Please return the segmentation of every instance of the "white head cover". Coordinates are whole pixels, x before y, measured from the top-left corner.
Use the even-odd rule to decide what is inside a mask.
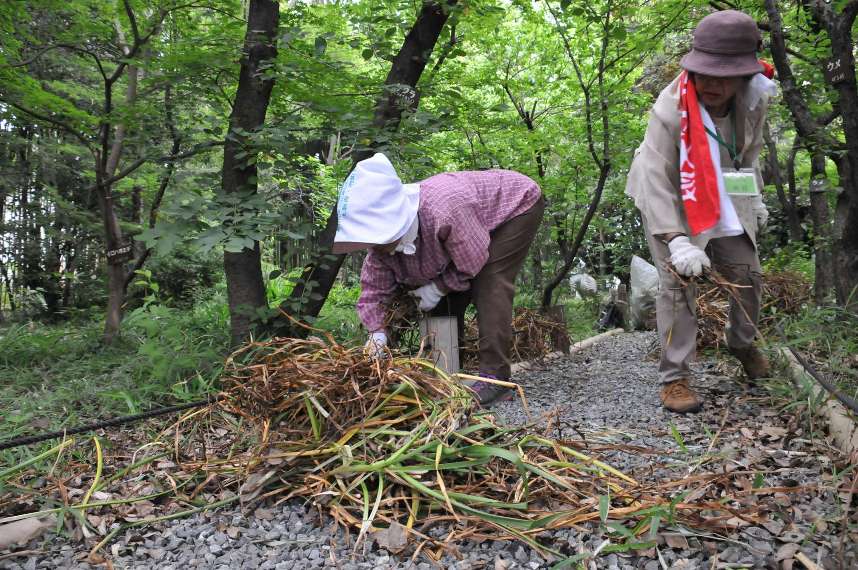
[[[393,166],[384,154],[377,153],[372,157],[359,162],[341,187],[338,203],[338,225],[332,249],[333,253],[345,253],[375,245],[391,243],[404,236],[415,220],[419,203],[419,185],[403,185]]]

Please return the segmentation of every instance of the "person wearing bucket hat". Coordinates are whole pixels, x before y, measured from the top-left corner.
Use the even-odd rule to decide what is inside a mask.
[[[515,278],[522,266],[542,218],[544,202],[539,186],[525,175],[507,170],[448,172],[437,174],[415,184],[403,184],[386,155],[378,154],[358,163],[341,188],[338,199],[338,224],[333,247],[334,254],[368,249],[361,272],[361,293],[355,308],[369,335],[366,348],[377,355],[384,354],[389,339],[384,328],[385,305],[400,287],[408,288],[422,311],[456,315],[462,339],[464,311],[470,303],[475,304],[480,335],[479,348],[480,375],[488,379],[510,380],[509,353]],[[472,387],[482,405],[512,396],[512,391],[489,382],[478,382]]]
[[[756,53],[761,49],[761,35],[754,20],[742,11],[726,10],[709,14],[699,22],[693,34],[692,49],[679,61],[683,71],[659,95],[651,111],[644,140],[636,151],[628,176],[626,190],[640,212],[650,252],[660,275],[660,291],[656,305],[657,327],[662,348],[658,372],[662,385],[660,396],[665,409],[681,413],[700,410],[703,401],[690,385],[691,376],[690,363],[695,357],[697,330],[695,285],[682,278],[694,277],[712,266],[729,281],[742,287],[730,302],[729,321],[725,334],[728,351],[738,358],[749,380],[769,375],[769,365],[765,356],[754,344],[761,299],[761,269],[757,248],[757,233],[764,228],[768,215],[761,193],[763,186],[758,161],[763,142],[763,127],[770,97],[776,93],[771,66],[759,60]]]

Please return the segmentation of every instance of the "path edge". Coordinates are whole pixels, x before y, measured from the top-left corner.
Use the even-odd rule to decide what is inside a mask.
[[[838,401],[829,395],[826,390],[817,383],[786,347],[780,347],[778,352],[787,364],[787,371],[790,379],[797,388],[809,390],[815,399],[825,399],[824,403],[814,413],[825,420],[829,432],[838,448],[848,456],[858,453],[858,423],[852,420],[846,408]]]

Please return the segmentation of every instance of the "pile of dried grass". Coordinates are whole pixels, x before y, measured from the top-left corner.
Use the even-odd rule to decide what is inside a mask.
[[[555,350],[554,346],[569,346],[570,342],[566,325],[540,312],[524,307],[519,307],[515,309],[512,323],[513,335],[510,351],[510,357],[513,362],[520,362],[534,360],[541,358]],[[463,350],[463,361],[468,368],[476,368],[479,357],[479,349],[478,345],[479,333],[476,319],[466,321],[465,330],[465,340]]]
[[[622,489],[637,486],[634,480],[595,458],[588,457],[570,445],[522,430],[498,427],[489,416],[475,413],[469,390],[425,361],[410,358],[370,359],[360,350],[318,340],[281,339],[246,347],[254,353],[251,364],[239,365],[235,354],[225,381],[225,398],[211,411],[211,420],[228,428],[238,417],[248,433],[233,441],[231,458],[185,462],[184,471],[201,470],[241,485],[240,497],[245,503],[261,496],[305,497],[324,509],[341,524],[358,529],[361,537],[375,524],[403,526],[406,533],[435,544],[422,530],[433,523],[454,520],[464,523],[460,536],[514,536],[544,551],[531,535],[550,527],[598,517],[597,495],[612,495],[627,506],[635,501]]]
[[[812,284],[801,274],[789,271],[775,271],[766,273],[763,277],[762,303],[759,328],[764,333],[777,320],[787,315],[797,314],[812,298]],[[698,280],[697,312],[698,316],[698,348],[719,348],[723,343],[723,333],[728,321],[730,298],[738,291],[738,287],[711,273]]]
[[[371,531],[395,553],[416,540],[415,557],[420,550],[437,560],[455,539],[520,539],[545,554],[564,555],[538,540],[540,532],[599,518],[629,521],[627,548],[650,548],[659,524],[680,521],[693,526],[717,526],[732,517],[756,518],[756,512],[723,500],[731,475],[721,473],[644,486],[593,455],[585,455],[583,442],[561,441],[530,429],[502,427],[476,409],[468,388],[424,361],[411,358],[370,359],[361,349],[350,349],[315,337],[307,340],[279,339],[247,345],[228,360],[222,400],[209,407],[187,413],[157,440],[136,451],[126,466],[103,466],[102,450],[96,438],[97,465],[94,475],[78,471],[87,465],[76,461],[73,475],[52,474],[57,486],[32,492],[61,494],[66,506],[0,519],[0,524],[57,512],[70,513],[93,534],[104,536],[93,548],[91,560],[100,560],[96,552],[123,528],[173,518],[240,501],[246,508],[261,500],[301,498],[358,533],[357,544]],[[0,504],[20,503],[31,480],[41,476],[24,465],[4,471],[0,483],[14,489]],[[118,509],[133,509],[142,504],[147,514],[111,531],[96,526],[96,518],[103,523]],[[62,484],[71,477],[89,489],[79,504],[70,504]],[[681,488],[705,483],[706,493],[698,492],[693,503],[682,503]],[[445,539],[430,538],[426,530],[433,525],[451,523]],[[123,490],[144,494],[140,496],[120,496]],[[56,454],[72,444],[67,442],[50,452]],[[144,449],[161,451],[141,458]],[[98,496],[112,499],[98,502],[89,499]]]

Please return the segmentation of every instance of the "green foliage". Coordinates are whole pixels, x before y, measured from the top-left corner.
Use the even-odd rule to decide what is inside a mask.
[[[156,404],[195,399],[209,392],[217,376],[227,348],[228,315],[223,291],[208,290],[192,308],[182,310],[165,307],[154,300],[147,306],[134,310],[124,324],[122,338],[112,347],[103,347],[100,342],[102,324],[97,320],[72,324],[49,325],[28,323],[0,329],[0,416],[8,436],[40,429],[54,429],[122,414],[140,412]]]
[[[858,352],[858,337],[855,333],[858,328],[858,315],[846,309],[837,307],[807,307],[801,314],[786,321],[783,327],[787,342],[812,361],[822,374],[837,385],[845,393],[858,400],[858,369],[855,356]]]
[[[355,305],[361,290],[358,286],[347,287],[337,284],[331,291],[318,319],[313,323],[315,327],[331,332],[338,341],[348,344],[357,344],[365,341],[365,333],[355,311]]]
[[[337,341],[346,344],[354,344],[363,342],[366,333],[363,329],[355,310],[355,305],[360,294],[360,287],[356,285],[348,286],[337,282],[332,289],[318,318],[312,322],[312,326],[332,334]],[[266,294],[270,306],[278,306],[289,297],[296,282],[300,278],[301,272],[299,268],[284,274],[273,271],[275,277],[269,279],[266,285]]]
[[[808,245],[803,243],[791,243],[784,247],[776,247],[765,256],[764,267],[764,271],[793,271],[801,274],[806,277],[809,281],[813,281],[815,272],[815,267],[813,258]]]
[[[167,305],[175,307],[188,307],[193,305],[195,293],[200,290],[212,288],[218,281],[222,280],[222,256],[213,254],[203,254],[186,247],[180,247],[173,250],[170,254],[154,256],[146,265],[147,270],[151,278],[158,284],[159,296]]]

